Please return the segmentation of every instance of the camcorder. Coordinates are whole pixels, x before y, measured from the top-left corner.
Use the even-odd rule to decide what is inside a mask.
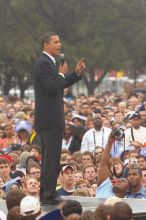
[[[111,134],[116,138],[114,139],[122,139],[124,136],[124,130],[126,130],[122,127],[117,128],[113,129]]]

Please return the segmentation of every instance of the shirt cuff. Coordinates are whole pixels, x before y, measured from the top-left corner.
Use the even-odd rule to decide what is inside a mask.
[[[64,79],[65,78],[64,74],[60,73],[57,74],[61,75]]]

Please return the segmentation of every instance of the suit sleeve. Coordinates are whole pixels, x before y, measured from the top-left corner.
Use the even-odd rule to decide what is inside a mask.
[[[51,93],[56,93],[62,89],[66,88],[77,82],[82,78],[75,73],[68,74],[68,75],[64,77],[59,74],[57,68],[53,65],[52,65],[48,62],[44,61],[46,62],[41,63],[41,65],[38,65],[36,73],[37,80],[40,85],[41,85],[42,89],[48,93],[53,94]]]

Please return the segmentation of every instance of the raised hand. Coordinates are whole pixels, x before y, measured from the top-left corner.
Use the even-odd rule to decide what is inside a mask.
[[[86,59],[82,58],[77,62],[76,66],[75,71],[77,74],[81,74],[85,69],[86,68],[85,64],[85,60]]]

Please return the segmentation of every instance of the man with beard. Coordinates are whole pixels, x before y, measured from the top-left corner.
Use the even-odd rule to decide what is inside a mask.
[[[110,153],[112,146],[112,145],[115,140],[114,136],[111,134],[110,134],[107,145],[106,145],[101,161],[99,172],[97,179],[97,186],[96,197],[99,198],[104,198],[106,199],[110,197],[115,196],[122,198],[124,198],[129,190],[129,185],[128,180],[124,178],[114,179],[110,178],[111,174],[110,167]]]
[[[91,129],[86,132],[83,137],[81,145],[81,152],[87,151],[94,152],[96,146],[99,146],[103,148],[106,146],[111,129],[106,127],[103,127],[103,121],[101,116],[96,116],[94,119],[93,124],[94,122],[94,128]]]

